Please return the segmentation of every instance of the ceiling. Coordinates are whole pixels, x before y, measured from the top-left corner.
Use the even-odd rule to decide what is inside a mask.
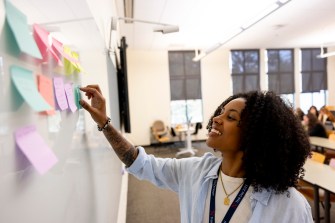
[[[117,28],[119,33],[112,31],[112,37],[118,39],[122,36],[126,36],[128,47],[132,49],[143,50],[206,49],[223,40],[230,31],[238,27],[269,5],[273,0],[144,0],[134,0],[134,19],[138,19],[169,24],[179,25],[179,32],[167,34],[152,32],[155,25],[135,22],[131,24],[126,24],[119,19]],[[335,46],[335,0],[292,0],[285,5],[259,22],[243,32],[222,46],[222,48],[279,48],[308,47]],[[124,17],[123,0],[87,0],[56,0],[52,1],[40,0],[10,0],[14,5],[27,15],[29,24],[35,23],[42,24],[50,30],[54,29],[59,30],[65,37],[64,42],[71,44],[79,50],[104,49],[108,42],[110,30],[109,22],[111,17],[117,15]]]

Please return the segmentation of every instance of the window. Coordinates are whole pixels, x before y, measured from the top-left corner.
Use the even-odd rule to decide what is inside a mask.
[[[196,62],[192,61],[192,60],[195,55],[194,51],[169,51],[168,55],[169,57],[170,88],[171,98],[170,109],[171,107],[171,124],[180,124],[190,122],[194,123],[203,121],[202,103],[201,84],[201,71],[200,62]]]
[[[253,90],[260,90],[260,71],[259,67],[260,62],[259,57],[259,50],[231,50],[232,71],[232,75],[233,91],[234,94],[242,92],[245,92]]]
[[[319,91],[321,92],[303,93],[301,93],[300,96],[300,107],[306,114],[308,110],[312,105],[316,106],[319,111],[321,107],[325,105],[327,100],[328,92],[324,90]]]
[[[293,49],[267,49],[267,64],[268,84],[268,90],[274,91],[291,104],[294,105],[294,94],[295,90],[294,77],[294,53]]]
[[[321,50],[318,48],[314,48],[310,49],[301,49],[302,67],[301,73],[302,77],[302,91],[303,93],[308,92],[318,92],[321,90],[327,90],[327,59],[325,58],[319,58],[317,57],[320,53]]]
[[[308,48],[306,49],[301,49],[302,67],[301,73],[302,83],[302,93],[300,94],[301,108],[306,112],[311,105],[315,105],[318,109],[326,104],[328,92],[327,83],[327,58],[317,58],[321,51],[319,48]]]

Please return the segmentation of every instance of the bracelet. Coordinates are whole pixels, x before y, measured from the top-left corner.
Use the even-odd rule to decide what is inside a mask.
[[[97,125],[98,131],[102,131],[107,129],[108,124],[112,121],[111,120],[108,116],[107,118],[108,118],[104,126],[103,127],[99,127],[99,125]]]

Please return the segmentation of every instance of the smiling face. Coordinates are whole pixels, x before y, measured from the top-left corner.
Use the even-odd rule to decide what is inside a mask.
[[[231,101],[225,105],[222,109],[221,113],[217,116],[213,117],[212,125],[209,132],[207,141],[206,142],[208,146],[214,149],[218,150],[222,152],[239,152],[239,147],[241,134],[241,130],[239,126],[241,115],[241,113],[245,106],[245,102],[246,102],[244,98],[236,98]]]

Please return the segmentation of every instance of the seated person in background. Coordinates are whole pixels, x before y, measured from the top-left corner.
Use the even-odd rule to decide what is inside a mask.
[[[317,108],[315,108],[317,107],[313,105],[308,109],[307,113],[311,113],[315,115],[317,118],[319,116],[319,112]]]
[[[307,126],[307,131],[309,136],[316,136],[325,138],[329,138],[328,137],[326,130],[324,126],[317,118],[314,114],[310,113],[308,113],[308,114],[304,116],[303,125],[306,126]]]
[[[319,121],[325,125],[328,123],[330,123],[332,127],[331,126],[331,130],[334,130],[335,122],[335,117],[332,113],[332,112],[329,111],[326,106],[323,106],[320,110],[319,116],[318,117]]]
[[[305,114],[300,107],[297,107],[294,112],[296,116],[297,116],[300,121],[303,121],[303,118]]]

